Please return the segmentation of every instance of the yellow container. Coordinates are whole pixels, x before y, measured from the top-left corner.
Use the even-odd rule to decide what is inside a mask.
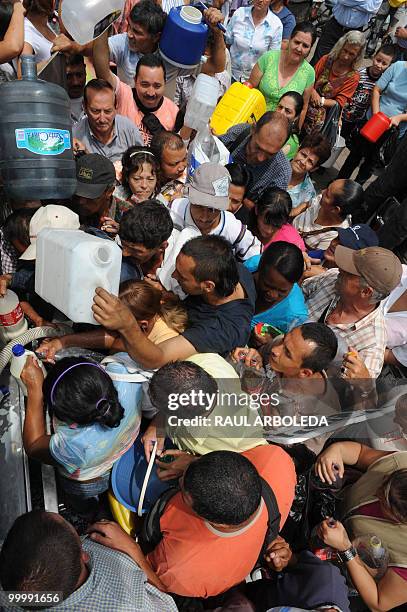
[[[240,82],[234,82],[218,103],[211,118],[210,125],[216,135],[223,135],[231,126],[241,123],[255,123],[266,111],[266,102],[262,93],[256,89],[250,88]]]
[[[135,534],[135,514],[129,510],[117,500],[112,491],[108,490],[108,498],[111,511],[113,516],[115,520],[129,535],[134,536]]]

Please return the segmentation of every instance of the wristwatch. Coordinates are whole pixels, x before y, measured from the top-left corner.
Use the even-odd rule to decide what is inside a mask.
[[[344,551],[337,551],[337,556],[340,562],[345,564],[346,563],[351,561],[356,557],[358,553],[355,547],[353,546],[350,547]]]

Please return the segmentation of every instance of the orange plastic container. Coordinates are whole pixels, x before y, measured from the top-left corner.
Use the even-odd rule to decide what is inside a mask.
[[[255,123],[266,111],[266,102],[262,93],[258,90],[241,83],[234,82],[218,103],[214,111],[209,124],[217,136],[223,134],[232,126],[241,123]]]

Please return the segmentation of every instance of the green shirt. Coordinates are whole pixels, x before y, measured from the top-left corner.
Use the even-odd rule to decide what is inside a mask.
[[[281,51],[277,50],[271,50],[262,55],[257,62],[263,75],[258,88],[265,97],[267,106],[267,110],[275,110],[282,95],[290,91],[295,91],[302,95],[304,90],[314,84],[315,78],[315,73],[313,68],[305,59],[302,63],[290,81],[283,87],[279,87],[278,74],[278,68]]]

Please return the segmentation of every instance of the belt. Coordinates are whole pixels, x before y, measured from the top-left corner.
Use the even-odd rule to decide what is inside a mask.
[[[364,32],[368,30],[369,29],[369,25],[367,24],[358,28],[353,27],[351,28],[344,26],[338,22],[334,16],[332,16],[332,18],[338,25],[343,31],[343,32],[347,32],[355,30],[362,32]]]

